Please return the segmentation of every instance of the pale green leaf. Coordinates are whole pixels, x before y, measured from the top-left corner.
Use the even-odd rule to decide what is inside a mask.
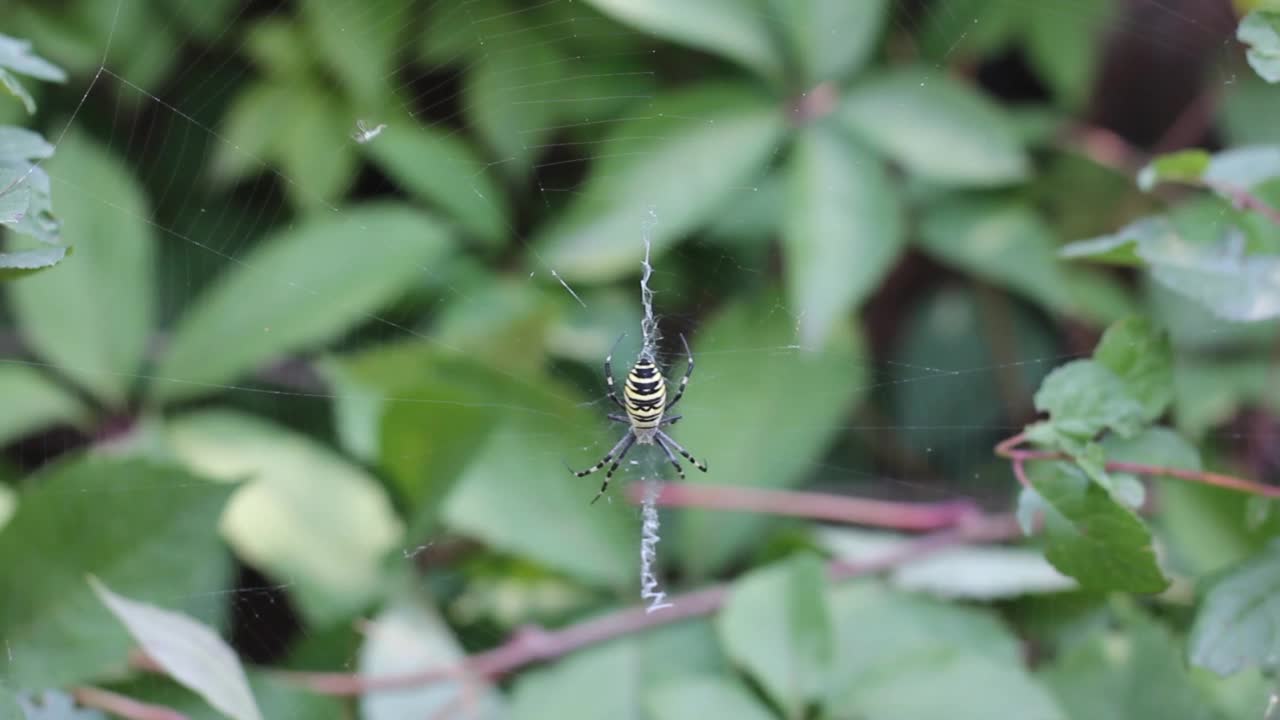
[[[799,340],[804,347],[819,349],[836,326],[846,323],[851,312],[875,291],[901,253],[904,237],[901,208],[887,176],[878,160],[832,128],[817,126],[805,129],[797,139],[789,169],[790,194],[784,210],[783,239],[788,295],[792,311],[799,316]]]
[[[1249,46],[1247,53],[1247,60],[1256,73],[1269,83],[1280,83],[1280,11],[1256,10],[1247,14],[1238,27],[1236,36],[1239,41]]]
[[[1076,583],[1053,568],[1038,550],[1027,548],[970,546],[941,551],[894,569],[887,578],[891,585],[902,590],[926,593],[944,598],[987,600],[1010,598],[1030,594],[1063,592],[1076,588]],[[879,559],[901,548],[910,539],[896,534],[848,528],[823,528],[819,533],[819,542],[839,559],[857,564]]]
[[[5,484],[0,484],[0,529],[3,529],[17,509],[17,493]]]
[[[684,417],[670,434],[710,468],[708,473],[693,472],[689,481],[757,487],[788,487],[800,482],[840,432],[838,419],[846,416],[869,384],[860,337],[846,327],[833,334],[822,352],[795,347],[795,320],[783,311],[776,294],[768,292],[751,301],[733,303],[707,320],[691,343],[698,366],[679,408]],[[695,575],[719,569],[758,538],[764,519],[758,516],[691,510],[680,514],[677,558]],[[770,348],[768,352],[740,352],[744,348]]]
[[[858,717],[904,720],[990,720],[994,718],[1016,718],[1020,720],[1068,720],[1066,716],[1046,689],[1017,664],[999,663],[981,655],[955,653],[928,659],[920,659],[909,665],[899,666],[868,681],[852,686],[837,707]]]
[[[188,616],[116,594],[97,578],[89,575],[89,584],[100,600],[128,630],[143,652],[169,676],[201,696],[211,705],[233,720],[261,720],[262,716],[250,690],[244,670],[234,652],[215,631]]]
[[[842,81],[860,69],[870,58],[889,15],[890,3],[885,0],[861,0],[854,2],[843,0],[770,0],[793,60],[799,66],[806,88],[827,81]]]
[[[342,103],[323,89],[305,84],[293,87],[289,106],[275,108],[274,121],[279,125],[282,114],[291,117],[291,121],[282,125],[275,137],[271,155],[279,165],[284,178],[284,189],[294,206],[306,212],[333,214],[335,204],[354,180],[358,165],[356,143],[350,138],[356,122],[346,119]]]
[[[57,424],[77,424],[87,417],[86,410],[77,399],[37,368],[15,362],[0,361],[0,398],[4,398],[4,412],[0,412],[0,446],[12,440]]]
[[[161,401],[202,395],[285,353],[314,348],[363,321],[373,320],[377,311],[444,257],[450,248],[449,236],[432,217],[397,205],[368,205],[313,219],[265,239],[207,288],[183,317],[159,363],[151,391]]]
[[[653,720],[772,720],[775,716],[736,681],[720,677],[702,677],[686,679],[663,686],[649,696],[647,704]]]
[[[1238,188],[1251,189],[1264,182],[1280,176],[1280,147],[1272,145],[1257,145],[1231,148],[1214,154],[1201,176],[1204,182],[1211,184],[1221,183]],[[1227,201],[1232,201],[1233,197],[1227,196]]]
[[[37,108],[35,101],[31,94],[13,74],[4,68],[0,66],[0,86],[11,95],[19,100],[28,114],[34,114]]]
[[[644,255],[643,235],[648,234],[652,243],[652,260],[656,260],[681,237],[711,221],[713,215],[741,186],[750,186],[776,148],[784,130],[783,115],[766,97],[734,87],[695,87],[634,109],[633,119],[621,122],[595,152],[598,156],[585,186],[559,218],[535,240],[536,260],[571,281],[578,279],[601,281],[636,272]]]
[[[692,3],[675,0],[587,0],[590,4],[602,12],[630,25],[668,40],[716,53],[741,64],[768,78],[778,78],[781,74],[781,54],[772,37],[767,16],[759,0],[702,0]]]
[[[294,106],[295,89],[280,83],[250,83],[233,98],[223,117],[219,133],[225,141],[214,145],[209,171],[211,179],[218,184],[234,182],[269,170],[269,163],[275,161],[274,150],[279,139],[290,128],[280,121],[282,109]]]
[[[73,131],[61,140],[57,155],[46,163],[50,175],[75,192],[65,193],[59,204],[63,238],[77,249],[73,260],[6,286],[13,310],[25,340],[33,350],[109,404],[122,404],[136,381],[152,330],[154,295],[154,233],[147,198],[122,161],[83,134]]]
[[[921,179],[948,185],[990,186],[1004,185],[1022,180],[1029,172],[1029,160],[1020,143],[1015,126],[999,107],[973,89],[937,72],[921,68],[902,68],[879,73],[849,89],[837,115],[848,127]]]
[[[1280,665],[1280,636],[1275,629],[1280,626],[1280,541],[1273,540],[1266,548],[1217,579],[1205,594],[1198,610],[1191,634],[1188,651],[1191,663],[1225,676],[1253,666],[1270,672]]]
[[[822,698],[828,683],[833,659],[831,620],[826,601],[825,566],[819,557],[809,554],[798,556],[752,572],[735,582],[723,609],[717,619],[717,627],[725,652],[732,661],[751,675],[790,718],[801,715],[805,707]]]
[[[1133,512],[1117,503],[1103,487],[1093,482],[1079,469],[1063,462],[1043,461],[1030,464],[1027,470],[1032,485],[1052,511],[1046,513],[1045,530],[1047,541],[1046,558],[1061,572],[1074,578],[1086,589],[1150,593],[1162,592],[1169,584],[1157,561],[1150,532]]]
[[[315,622],[326,623],[359,611],[381,591],[383,558],[401,542],[402,526],[379,482],[364,470],[308,438],[249,415],[227,410],[206,410],[176,417],[165,428],[174,454],[203,475],[222,480],[245,481],[231,498],[219,528],[238,556],[263,571],[297,584],[296,592],[304,613]]]
[[[1111,0],[1074,0],[1070,6],[1053,3],[1026,3],[1006,0],[1002,4],[1024,16],[1023,47],[1028,61],[1039,77],[1065,105],[1076,108],[1088,101],[1092,89],[1097,81],[1097,73],[1104,55],[1098,52],[1099,43],[1105,42],[1108,29],[1116,22],[1117,4]],[[975,27],[961,32],[989,32]],[[946,14],[953,12],[944,7],[937,11]],[[955,42],[962,42],[964,38],[957,38]]]
[[[23,277],[56,266],[71,253],[71,247],[42,247],[11,253],[0,253],[0,279],[7,279]]]
[[[373,618],[360,650],[357,667],[361,674],[372,677],[382,677],[439,670],[444,671],[457,667],[466,657],[464,650],[438,611],[411,593],[403,593]],[[501,694],[492,688],[473,689],[464,685],[469,681],[459,674],[455,679],[445,679],[391,692],[371,692],[362,694],[359,701],[360,717],[364,720],[399,720],[403,718],[428,718],[445,713],[460,705],[467,708],[467,716],[476,720],[494,720],[508,716]]]
[[[230,568],[215,527],[231,488],[167,467],[133,461],[66,460],[32,478],[12,520],[0,532],[0,634],[5,638],[10,659],[5,666],[5,678],[23,687],[56,687],[76,684],[126,667],[130,639],[90,590],[84,578],[91,573],[128,595],[206,617],[217,608],[208,598],[225,590]]]
[[[508,224],[505,198],[486,167],[465,142],[456,135],[427,126],[392,122],[375,140],[363,145],[364,150],[384,172],[414,195],[438,206],[470,234],[482,239],[490,246],[500,245],[512,231]]]
[[[45,159],[53,156],[54,146],[38,133],[24,128],[7,126],[0,126],[0,163]],[[7,187],[7,182],[0,189]]]
[[[107,720],[107,716],[95,709],[80,707],[72,696],[62,691],[48,689],[38,692],[28,691],[19,694],[17,699],[21,710],[12,720]],[[6,720],[11,720],[11,716],[0,714]],[[0,695],[4,688],[0,685]]]

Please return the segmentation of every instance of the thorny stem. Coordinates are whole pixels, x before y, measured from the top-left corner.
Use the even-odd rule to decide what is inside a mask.
[[[723,607],[729,592],[729,584],[720,583],[673,597],[669,608],[650,613],[643,604],[615,611],[557,630],[528,626],[519,630],[500,646],[471,656],[456,667],[431,669],[395,675],[372,676],[343,673],[288,672],[279,674],[283,679],[318,693],[332,695],[358,695],[370,692],[415,687],[459,677],[460,672],[475,678],[492,680],[534,663],[558,658],[585,647],[648,629],[710,614]],[[842,581],[882,572],[952,547],[972,542],[992,542],[1016,538],[1019,532],[1016,522],[1008,515],[969,515],[956,526],[918,537],[875,559],[864,562],[834,561],[828,565],[828,577],[833,581]]]
[[[99,709],[116,716],[133,720],[187,720],[188,716],[168,707],[146,703],[112,692],[93,687],[83,686],[72,689],[72,696],[82,706]]]
[[[1105,469],[1147,476],[1163,476],[1225,488],[1267,497],[1280,497],[1280,486],[1267,485],[1229,475],[1205,471],[1198,471],[1139,463],[1107,461]],[[1016,447],[1026,441],[1025,433],[1019,433],[1000,442],[995,448],[996,455],[1013,461],[1015,474],[1019,473],[1025,461],[1054,460],[1068,460],[1069,456],[1060,452],[1020,449]],[[1028,484],[1024,474],[1018,479],[1024,486]]]
[[[731,510],[796,517],[909,531],[927,531],[954,527],[966,519],[979,516],[980,512],[976,504],[968,500],[933,503],[906,503],[809,492],[787,491],[732,486],[685,483],[664,483],[659,486],[656,502],[659,506]],[[632,501],[640,501],[646,489],[632,486],[626,490]]]

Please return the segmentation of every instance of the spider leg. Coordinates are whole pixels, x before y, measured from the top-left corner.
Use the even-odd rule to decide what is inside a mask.
[[[587,470],[574,472],[576,477],[584,477],[598,471],[612,460],[612,464],[608,471],[598,494],[590,503],[594,504],[607,489],[610,479],[619,466],[622,459],[634,444],[636,440],[634,433],[629,430],[600,462]]]
[[[668,402],[665,409],[669,410],[672,407],[682,398],[694,368],[694,360],[690,349],[684,336],[680,335],[681,339],[685,349],[688,359],[685,373],[677,391],[673,398]]]
[[[677,442],[665,433],[659,430],[654,437],[658,440],[659,444],[667,443],[671,446],[693,465],[703,472],[707,472],[707,468],[706,464],[697,460]]]
[[[608,414],[607,419],[615,422],[628,423],[630,422],[628,418],[624,415],[616,414]]]
[[[673,424],[682,419],[682,415],[674,415],[670,416],[664,416],[659,424],[660,426],[669,425]]]
[[[655,441],[665,454],[675,469],[682,481],[686,479],[685,473],[670,448],[664,441],[664,436],[661,432],[655,435]],[[668,437],[666,441],[671,441]]]
[[[611,349],[604,362],[604,367],[605,379],[608,390],[608,396],[618,407],[625,410],[625,406],[617,396],[615,391],[614,382],[614,378],[611,365],[612,356],[626,334],[620,336]]]

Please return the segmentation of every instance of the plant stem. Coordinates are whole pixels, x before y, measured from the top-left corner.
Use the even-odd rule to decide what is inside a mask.
[[[1109,470],[1147,476],[1163,476],[1220,487],[1266,497],[1280,497],[1280,486],[1267,485],[1225,474],[1138,463],[1107,461],[1104,467]],[[995,453],[1000,457],[1011,460],[1014,464],[1014,470],[1017,475],[1024,462],[1044,460],[1070,460],[1069,456],[1062,452],[1020,449],[1016,447],[1026,440],[1025,433],[1020,433],[1000,442],[995,448]],[[1027,484],[1024,475],[1019,477],[1020,483]]]
[[[656,503],[660,506],[742,511],[863,525],[909,531],[928,531],[955,526],[963,520],[981,514],[976,504],[968,500],[933,503],[906,503],[809,492],[788,491],[695,483],[664,483],[659,488]],[[644,488],[629,487],[627,493],[632,502],[639,502]]]
[[[188,720],[188,716],[168,707],[146,703],[112,692],[93,687],[81,686],[72,689],[72,695],[80,705],[98,709],[129,720]]]
[[[332,695],[358,695],[374,691],[400,689],[465,677],[492,680],[534,663],[554,659],[586,647],[648,629],[710,614],[721,608],[728,598],[730,585],[721,583],[670,598],[671,607],[649,613],[645,605],[638,605],[614,611],[554,631],[530,625],[517,631],[502,645],[471,656],[457,666],[430,669],[394,675],[372,676],[343,673],[288,672],[278,674],[285,680],[318,693]],[[918,537],[873,560],[856,563],[837,560],[828,564],[828,576],[833,581],[847,580],[888,570],[937,552],[969,542],[990,542],[1014,538],[1020,533],[1011,516],[968,513],[953,527]]]

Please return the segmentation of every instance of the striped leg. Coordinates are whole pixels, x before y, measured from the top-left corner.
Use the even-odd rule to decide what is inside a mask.
[[[594,504],[607,489],[610,479],[619,466],[622,459],[634,444],[636,439],[634,433],[628,431],[623,437],[599,463],[585,471],[575,471],[575,477],[584,477],[598,471],[613,459],[612,465],[608,471],[598,494],[590,503]]]
[[[669,416],[664,416],[658,425],[662,426],[674,424],[678,421],[682,419],[682,415],[673,415]]]
[[[694,360],[686,340],[682,334],[681,339],[685,349],[688,358],[686,370],[679,387],[675,395],[667,404],[665,409],[668,410],[672,407],[682,398],[694,368]]]
[[[697,460],[677,442],[664,432],[658,431],[655,438],[660,442],[668,444],[678,452],[693,465],[703,472],[707,472],[707,468],[706,464]]]
[[[664,452],[675,469],[681,480],[686,480],[685,473],[677,460],[671,449],[666,443],[672,441],[662,433],[658,433],[655,437],[655,442]],[[666,442],[664,442],[664,438],[666,438]]]

